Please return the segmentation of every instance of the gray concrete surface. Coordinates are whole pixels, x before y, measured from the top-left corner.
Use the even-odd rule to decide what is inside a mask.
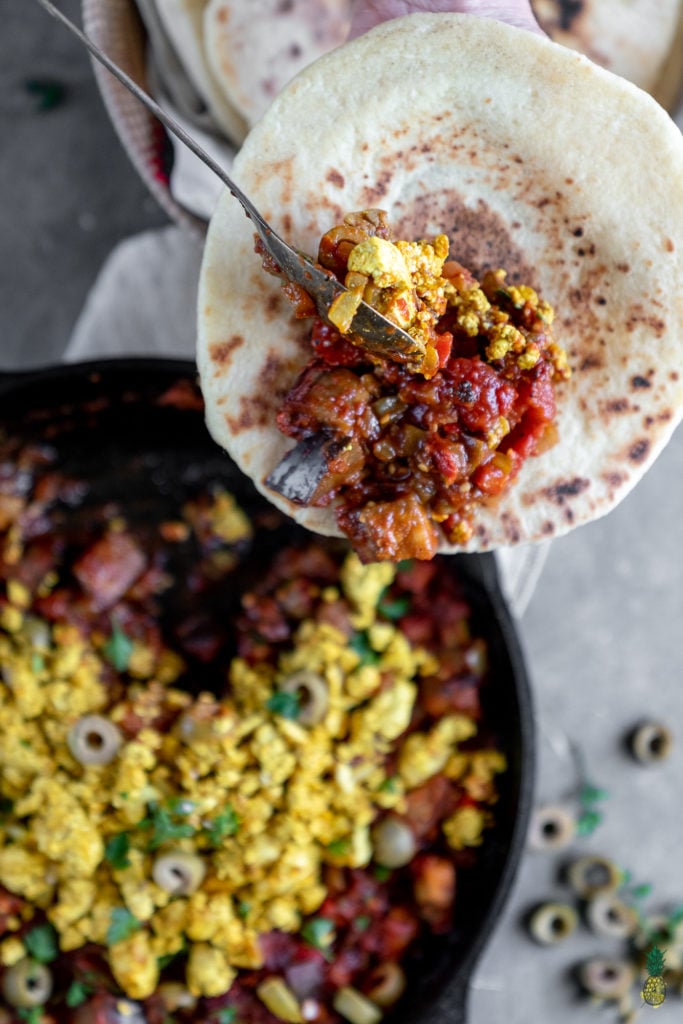
[[[575,784],[574,766],[567,752],[567,737],[581,744],[592,780],[609,791],[604,822],[591,838],[575,840],[571,853],[602,852],[632,872],[635,879],[655,886],[645,906],[654,911],[683,903],[682,851],[683,722],[681,553],[683,549],[683,436],[680,431],[639,487],[610,516],[553,543],[541,579],[520,624],[536,697],[540,756],[537,788],[539,801],[563,799]],[[165,222],[130,167],[106,119],[86,59],[76,45],[30,0],[0,0],[0,367],[38,365],[59,357],[105,256],[120,239]],[[621,951],[618,943],[595,939],[583,925],[567,942],[547,950],[533,946],[519,924],[528,907],[539,901],[568,895],[557,879],[561,858],[527,853],[513,895],[474,981],[470,1011],[470,1024],[611,1024],[619,1019],[615,1006],[597,1007],[579,999],[569,977],[572,965],[598,952],[610,955]],[[671,759],[652,769],[639,768],[622,750],[623,736],[636,721],[649,715],[661,719],[673,728],[678,743]],[[64,104],[50,112],[37,113],[21,83],[37,77],[55,77],[68,87]],[[657,1024],[683,1021],[683,1003],[672,993],[657,1014]],[[75,15],[78,0],[63,0],[64,9]],[[652,1011],[643,1006],[636,1019],[647,1022]]]
[[[35,365],[60,358],[86,295],[105,256],[118,240],[142,228],[163,224],[166,219],[135,174],[106,117],[92,74],[89,59],[78,43],[33,0],[0,0],[0,368]],[[65,89],[63,103],[51,110],[39,111],[37,97],[26,90],[27,81],[44,79],[59,82]],[[62,0],[62,10],[77,20],[79,15],[79,0]]]

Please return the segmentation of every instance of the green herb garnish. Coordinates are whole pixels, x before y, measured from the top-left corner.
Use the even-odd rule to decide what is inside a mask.
[[[588,836],[592,834],[603,819],[602,813],[594,810],[585,810],[578,816],[576,824],[576,833],[580,836]]]
[[[25,91],[36,98],[36,108],[40,111],[49,111],[60,105],[63,101],[66,93],[65,86],[60,82],[53,79],[45,78],[33,78],[25,81],[24,85]]]
[[[67,991],[65,997],[66,1005],[71,1008],[75,1008],[81,1005],[85,1002],[92,990],[89,986],[82,982],[77,980],[72,982]]]
[[[346,853],[347,853],[350,847],[350,837],[343,837],[330,842],[327,846],[328,851],[337,857]]]
[[[409,612],[411,604],[408,594],[395,599],[383,598],[379,601],[378,610],[385,618],[392,620],[397,620],[403,617]]]
[[[378,789],[379,792],[384,792],[394,794],[398,791],[398,784],[396,776],[389,776],[380,785]]]
[[[240,901],[238,905],[237,912],[241,919],[246,919],[251,909],[250,903],[246,901]]]
[[[43,1007],[39,1006],[33,1007],[21,1007],[16,1009],[17,1016],[28,1024],[41,1024],[43,1013]]]
[[[205,830],[212,845],[217,846],[227,837],[235,835],[239,828],[239,819],[231,805],[227,805]]]
[[[327,918],[321,917],[315,917],[305,922],[301,930],[301,935],[304,940],[312,946],[322,952],[327,956],[329,953],[329,948],[335,937],[335,929],[334,922]]]
[[[121,832],[109,839],[105,846],[105,858],[115,870],[121,870],[131,865],[128,855],[130,850],[130,842],[129,835],[125,832]]]
[[[171,811],[155,803],[149,803],[149,816],[138,823],[137,828],[152,828],[152,836],[147,848],[151,851],[158,849],[163,843],[185,838],[192,838],[197,830],[188,822],[174,820],[179,814],[174,815]]]
[[[293,720],[298,719],[301,712],[301,699],[298,692],[291,693],[280,690],[271,695],[266,702],[266,707],[271,713],[276,714],[286,719]]]
[[[390,878],[392,873],[390,869],[382,865],[377,865],[374,869],[374,875],[376,879],[381,882],[385,882]]]
[[[225,1007],[214,1011],[213,1017],[217,1024],[234,1024],[236,1017],[236,1011],[235,1007]]]
[[[112,623],[112,632],[109,639],[102,649],[104,655],[107,659],[117,671],[122,672],[127,670],[133,650],[133,643],[116,622]]]
[[[42,655],[36,652],[33,652],[31,658],[31,669],[34,674],[37,674],[44,670],[45,666],[45,661]]]
[[[371,923],[371,918],[367,915],[361,915],[356,918],[354,923],[357,931],[363,932],[367,930]]]
[[[37,926],[30,930],[23,938],[23,943],[27,951],[34,960],[42,964],[48,964],[57,958],[59,952],[56,932],[52,925],[47,923]]]
[[[355,633],[351,638],[349,642],[350,648],[358,655],[361,665],[377,665],[381,659],[371,646],[366,632],[362,633]]]
[[[106,941],[109,946],[113,945],[126,939],[140,929],[142,925],[140,921],[125,907],[114,907],[111,912],[110,923],[106,935]]]

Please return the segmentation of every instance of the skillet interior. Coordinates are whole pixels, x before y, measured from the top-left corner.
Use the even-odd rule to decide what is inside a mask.
[[[272,512],[247,479],[208,436],[195,384],[195,369],[191,362],[129,359],[57,367],[27,374],[10,375],[0,380],[2,407],[0,425],[8,434],[49,443],[57,448],[59,468],[91,483],[87,503],[124,499],[131,519],[156,522],[193,492],[218,483],[232,491],[245,511],[267,522]],[[467,980],[499,915],[510,888],[523,847],[531,801],[534,738],[528,681],[515,629],[498,588],[494,557],[487,555],[456,555],[451,562],[464,581],[473,611],[475,630],[487,640],[492,678],[483,695],[487,719],[508,759],[509,769],[499,780],[500,798],[495,809],[496,821],[479,853],[476,867],[460,880],[455,927],[449,935],[420,949],[415,983],[391,1017],[399,1024],[412,1022],[461,1024],[466,1018]],[[290,524],[266,530],[257,555],[266,565],[279,546],[305,534],[301,529]],[[163,399],[177,382],[183,384],[187,407]],[[220,611],[230,617],[230,607]]]

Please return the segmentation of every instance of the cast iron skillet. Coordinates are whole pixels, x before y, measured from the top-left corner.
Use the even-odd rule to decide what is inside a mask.
[[[157,522],[168,502],[175,505],[196,488],[218,483],[232,491],[246,511],[256,514],[269,506],[206,432],[192,363],[151,359],[127,359],[87,363],[0,376],[0,429],[24,438],[44,440],[57,448],[59,466],[90,482],[92,500],[126,499],[126,507]],[[465,1024],[468,982],[478,958],[500,916],[522,852],[531,804],[534,754],[533,718],[528,681],[515,629],[499,589],[492,554],[452,556],[453,569],[464,579],[477,630],[488,642],[492,673],[484,701],[487,718],[508,758],[509,769],[500,779],[500,798],[495,808],[496,822],[481,848],[476,867],[460,877],[455,927],[450,934],[420,950],[415,984],[391,1017],[399,1024]],[[290,525],[274,530],[258,552],[265,562],[279,546],[292,540],[299,528]],[[162,397],[180,381],[191,400],[185,408]]]

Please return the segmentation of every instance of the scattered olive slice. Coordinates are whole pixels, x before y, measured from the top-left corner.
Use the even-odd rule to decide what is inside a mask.
[[[382,1017],[382,1012],[378,1006],[365,996],[352,987],[344,986],[337,990],[333,998],[333,1006],[338,1013],[352,1024],[378,1024]]]
[[[570,864],[567,870],[567,880],[572,889],[581,897],[589,899],[601,894],[616,890],[622,882],[622,872],[611,860],[595,855],[588,855],[578,859]]]
[[[560,942],[567,938],[575,929],[578,921],[577,913],[568,903],[550,902],[539,905],[530,915],[528,924],[532,937],[541,944],[548,945]]]
[[[301,698],[301,709],[297,720],[304,725],[314,725],[320,723],[326,716],[329,704],[328,686],[324,678],[311,670],[303,669],[293,673],[285,679],[281,685],[281,689],[290,694],[299,694]]]
[[[187,895],[198,889],[204,879],[206,868],[204,862],[200,856],[194,853],[182,851],[173,851],[158,856],[154,862],[152,870],[152,876],[157,885],[166,891],[175,895]]]
[[[82,717],[70,728],[67,737],[67,743],[72,756],[80,763],[84,765],[106,765],[114,759],[123,740],[120,730],[112,721],[100,715],[90,714]]]
[[[594,958],[581,965],[579,972],[579,978],[582,985],[589,994],[604,999],[619,999],[629,991],[635,980],[635,971],[633,966],[626,961],[601,958]]]
[[[407,823],[395,815],[389,815],[373,827],[371,834],[375,861],[387,868],[397,868],[408,864],[413,858],[417,850],[417,845],[414,833]]]
[[[20,1009],[41,1006],[46,1003],[52,993],[52,975],[48,967],[27,957],[7,968],[2,977],[2,991],[5,998],[10,1005]]]
[[[612,892],[608,892],[589,900],[586,906],[586,919],[591,930],[597,934],[617,938],[624,938],[634,935],[638,927],[638,916],[634,908],[629,906],[622,901]]]
[[[529,833],[529,846],[533,849],[539,851],[555,851],[563,848],[568,845],[575,836],[576,826],[575,817],[564,807],[560,805],[545,805],[537,809],[532,816]]]
[[[403,969],[394,961],[387,961],[379,965],[373,972],[367,994],[368,998],[374,1003],[384,1008],[394,1005],[404,993],[406,986],[406,978]]]
[[[663,724],[651,721],[643,723],[632,731],[629,740],[629,745],[632,753],[636,760],[643,764],[649,764],[666,759],[670,755],[673,744],[673,737],[671,731]]]

